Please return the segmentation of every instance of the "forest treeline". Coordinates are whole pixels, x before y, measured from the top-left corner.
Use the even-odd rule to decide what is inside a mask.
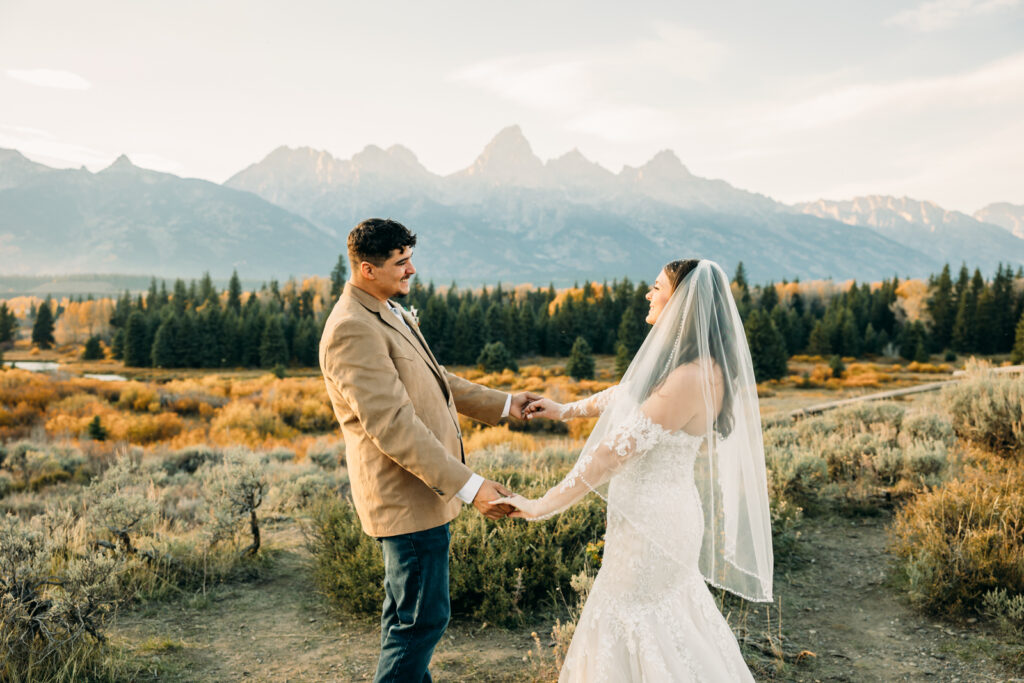
[[[1024,359],[1024,273],[1000,266],[990,280],[963,265],[954,277],[948,265],[925,281],[892,279],[877,283],[787,282],[750,286],[741,263],[731,281],[760,380],[784,376],[788,357],[801,353],[829,356],[896,355],[921,362],[937,352],[950,358],[957,353],[992,354],[1013,352],[1016,360]],[[176,368],[316,366],[319,337],[328,313],[345,285],[346,267],[342,257],[329,278],[312,278],[302,283],[272,281],[255,292],[243,292],[236,272],[225,291],[218,291],[209,276],[188,284],[179,279],[170,287],[153,279],[148,292],[134,296],[127,292],[104,308],[73,299],[56,308],[49,300],[27,314],[33,321],[33,341],[44,348],[53,343],[53,329],[64,315],[88,310],[109,320],[103,331],[89,334],[86,355],[101,356],[100,338],[109,345],[110,353],[130,366]],[[593,353],[615,354],[620,372],[638,349],[647,332],[647,285],[625,279],[606,284],[589,283],[559,292],[553,287],[484,288],[475,290],[415,282],[402,304],[417,314],[421,331],[442,364],[514,366],[515,358],[538,355],[572,358],[570,365],[593,371],[584,358]],[[5,303],[0,304],[0,342],[12,339],[18,322]]]

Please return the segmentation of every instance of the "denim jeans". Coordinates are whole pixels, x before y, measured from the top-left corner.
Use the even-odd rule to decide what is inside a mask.
[[[449,582],[449,553],[450,527],[446,524],[427,530],[378,539],[382,547],[385,569],[385,594],[381,622],[381,651],[374,683],[418,683],[433,681],[428,668],[434,649],[446,629],[450,615]]]

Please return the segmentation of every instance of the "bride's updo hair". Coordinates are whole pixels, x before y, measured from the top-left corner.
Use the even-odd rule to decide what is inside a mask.
[[[675,260],[670,262],[663,268],[668,278],[674,292],[685,277],[689,273],[699,265],[699,259],[685,259],[683,260]]]

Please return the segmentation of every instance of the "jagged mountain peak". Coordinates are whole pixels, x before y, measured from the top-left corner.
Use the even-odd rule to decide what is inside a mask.
[[[122,153],[116,158],[114,162],[104,169],[99,172],[101,173],[114,172],[132,172],[142,170],[131,162],[127,154]]]
[[[543,162],[534,153],[531,146],[518,124],[502,129],[487,145],[471,166],[454,175],[479,179],[493,185],[536,186],[543,183]]]

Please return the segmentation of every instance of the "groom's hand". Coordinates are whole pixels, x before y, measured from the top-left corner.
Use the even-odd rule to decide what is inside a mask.
[[[492,505],[491,501],[497,500],[503,497],[512,495],[512,492],[500,484],[490,480],[485,480],[478,491],[472,505],[485,517],[492,520],[504,519],[515,508],[507,504]]]
[[[525,419],[524,408],[530,403],[544,397],[533,392],[526,391],[512,395],[512,399],[510,405],[509,415],[518,419]]]

